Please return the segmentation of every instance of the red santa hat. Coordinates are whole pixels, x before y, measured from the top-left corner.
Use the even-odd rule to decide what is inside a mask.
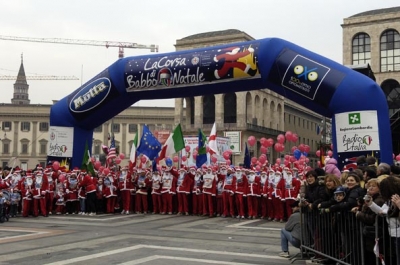
[[[16,168],[15,166],[14,172],[16,173],[20,173],[21,171],[21,169],[17,166]]]
[[[187,169],[183,164],[179,170],[180,171],[187,172]]]

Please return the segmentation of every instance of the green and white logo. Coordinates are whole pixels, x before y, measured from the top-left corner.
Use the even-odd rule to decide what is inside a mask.
[[[348,115],[348,119],[349,125],[360,124],[361,124],[361,117],[360,113],[349,113]]]

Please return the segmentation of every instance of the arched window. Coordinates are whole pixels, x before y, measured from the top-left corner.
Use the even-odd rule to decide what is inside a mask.
[[[381,36],[380,44],[381,58],[381,72],[396,71],[400,71],[400,36],[398,32],[394,30],[386,30]]]
[[[214,95],[207,95],[203,97],[203,124],[213,124],[215,121],[215,99]]]
[[[224,95],[224,123],[236,123],[237,121],[237,98],[235,93],[234,92],[232,93],[228,93]]]
[[[389,109],[399,109],[400,107],[400,86],[399,82],[393,79],[389,79],[384,81],[381,85],[382,90],[383,90],[387,98],[388,106],[389,104]]]
[[[353,38],[352,45],[352,64],[354,65],[358,65],[370,63],[371,57],[371,47],[370,38],[368,34],[364,33],[359,33]]]

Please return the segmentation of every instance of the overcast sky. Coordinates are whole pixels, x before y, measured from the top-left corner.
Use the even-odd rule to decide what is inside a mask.
[[[57,38],[87,40],[135,42],[141,44],[155,44],[160,46],[159,52],[173,52],[176,40],[194,34],[217,30],[236,29],[243,31],[256,39],[278,37],[287,40],[312,51],[341,63],[342,59],[342,27],[343,19],[358,13],[375,9],[400,6],[400,2],[396,0],[257,0],[250,1],[228,0],[204,0],[200,1],[182,0],[156,0],[150,1],[128,0],[71,0],[65,1],[43,0],[0,0],[0,35],[7,36],[38,38]],[[80,86],[81,82],[85,82],[113,63],[118,57],[118,48],[26,42],[0,40],[0,75],[17,75],[20,64],[21,53],[23,53],[26,75],[42,75],[75,76],[83,81],[28,81],[31,104],[49,104],[66,96]],[[11,103],[14,81],[1,81],[1,103]],[[134,105],[147,106],[173,106],[173,101],[154,101],[139,102]],[[148,54],[148,50],[125,49],[125,57]]]

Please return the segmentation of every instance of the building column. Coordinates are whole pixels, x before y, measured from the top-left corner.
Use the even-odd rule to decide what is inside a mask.
[[[203,97],[201,96],[197,96],[199,97],[195,97],[195,111],[194,119],[195,121],[194,128],[202,128],[203,122]]]
[[[175,101],[174,118],[174,123],[175,125],[181,123],[182,125],[183,117],[183,98],[176,98]],[[187,124],[187,120],[186,119],[186,123],[185,126]],[[187,105],[186,107],[188,107]],[[190,120],[189,121],[190,123]]]
[[[122,149],[118,151],[121,153],[121,152],[125,154],[126,154],[126,142],[127,144],[126,139],[127,133],[126,129],[127,125],[126,123],[122,123],[122,141],[120,146],[121,148]]]
[[[107,122],[103,124],[103,144],[107,145],[108,143],[108,139],[109,127],[109,123]]]
[[[224,94],[219,94],[215,95],[215,120],[216,124],[221,125],[225,124],[224,123]],[[219,127],[221,127],[220,125]]]
[[[18,138],[19,130],[19,121],[14,121],[14,125],[13,142],[13,147],[12,156],[16,157],[17,155],[18,157],[18,146],[19,136]]]
[[[245,98],[246,92],[236,92],[236,96],[237,116],[237,127],[242,128],[246,127],[246,100]]]
[[[36,156],[37,142],[38,138],[37,140],[37,126],[38,122],[37,121],[33,121],[32,124],[32,135],[31,156]]]

